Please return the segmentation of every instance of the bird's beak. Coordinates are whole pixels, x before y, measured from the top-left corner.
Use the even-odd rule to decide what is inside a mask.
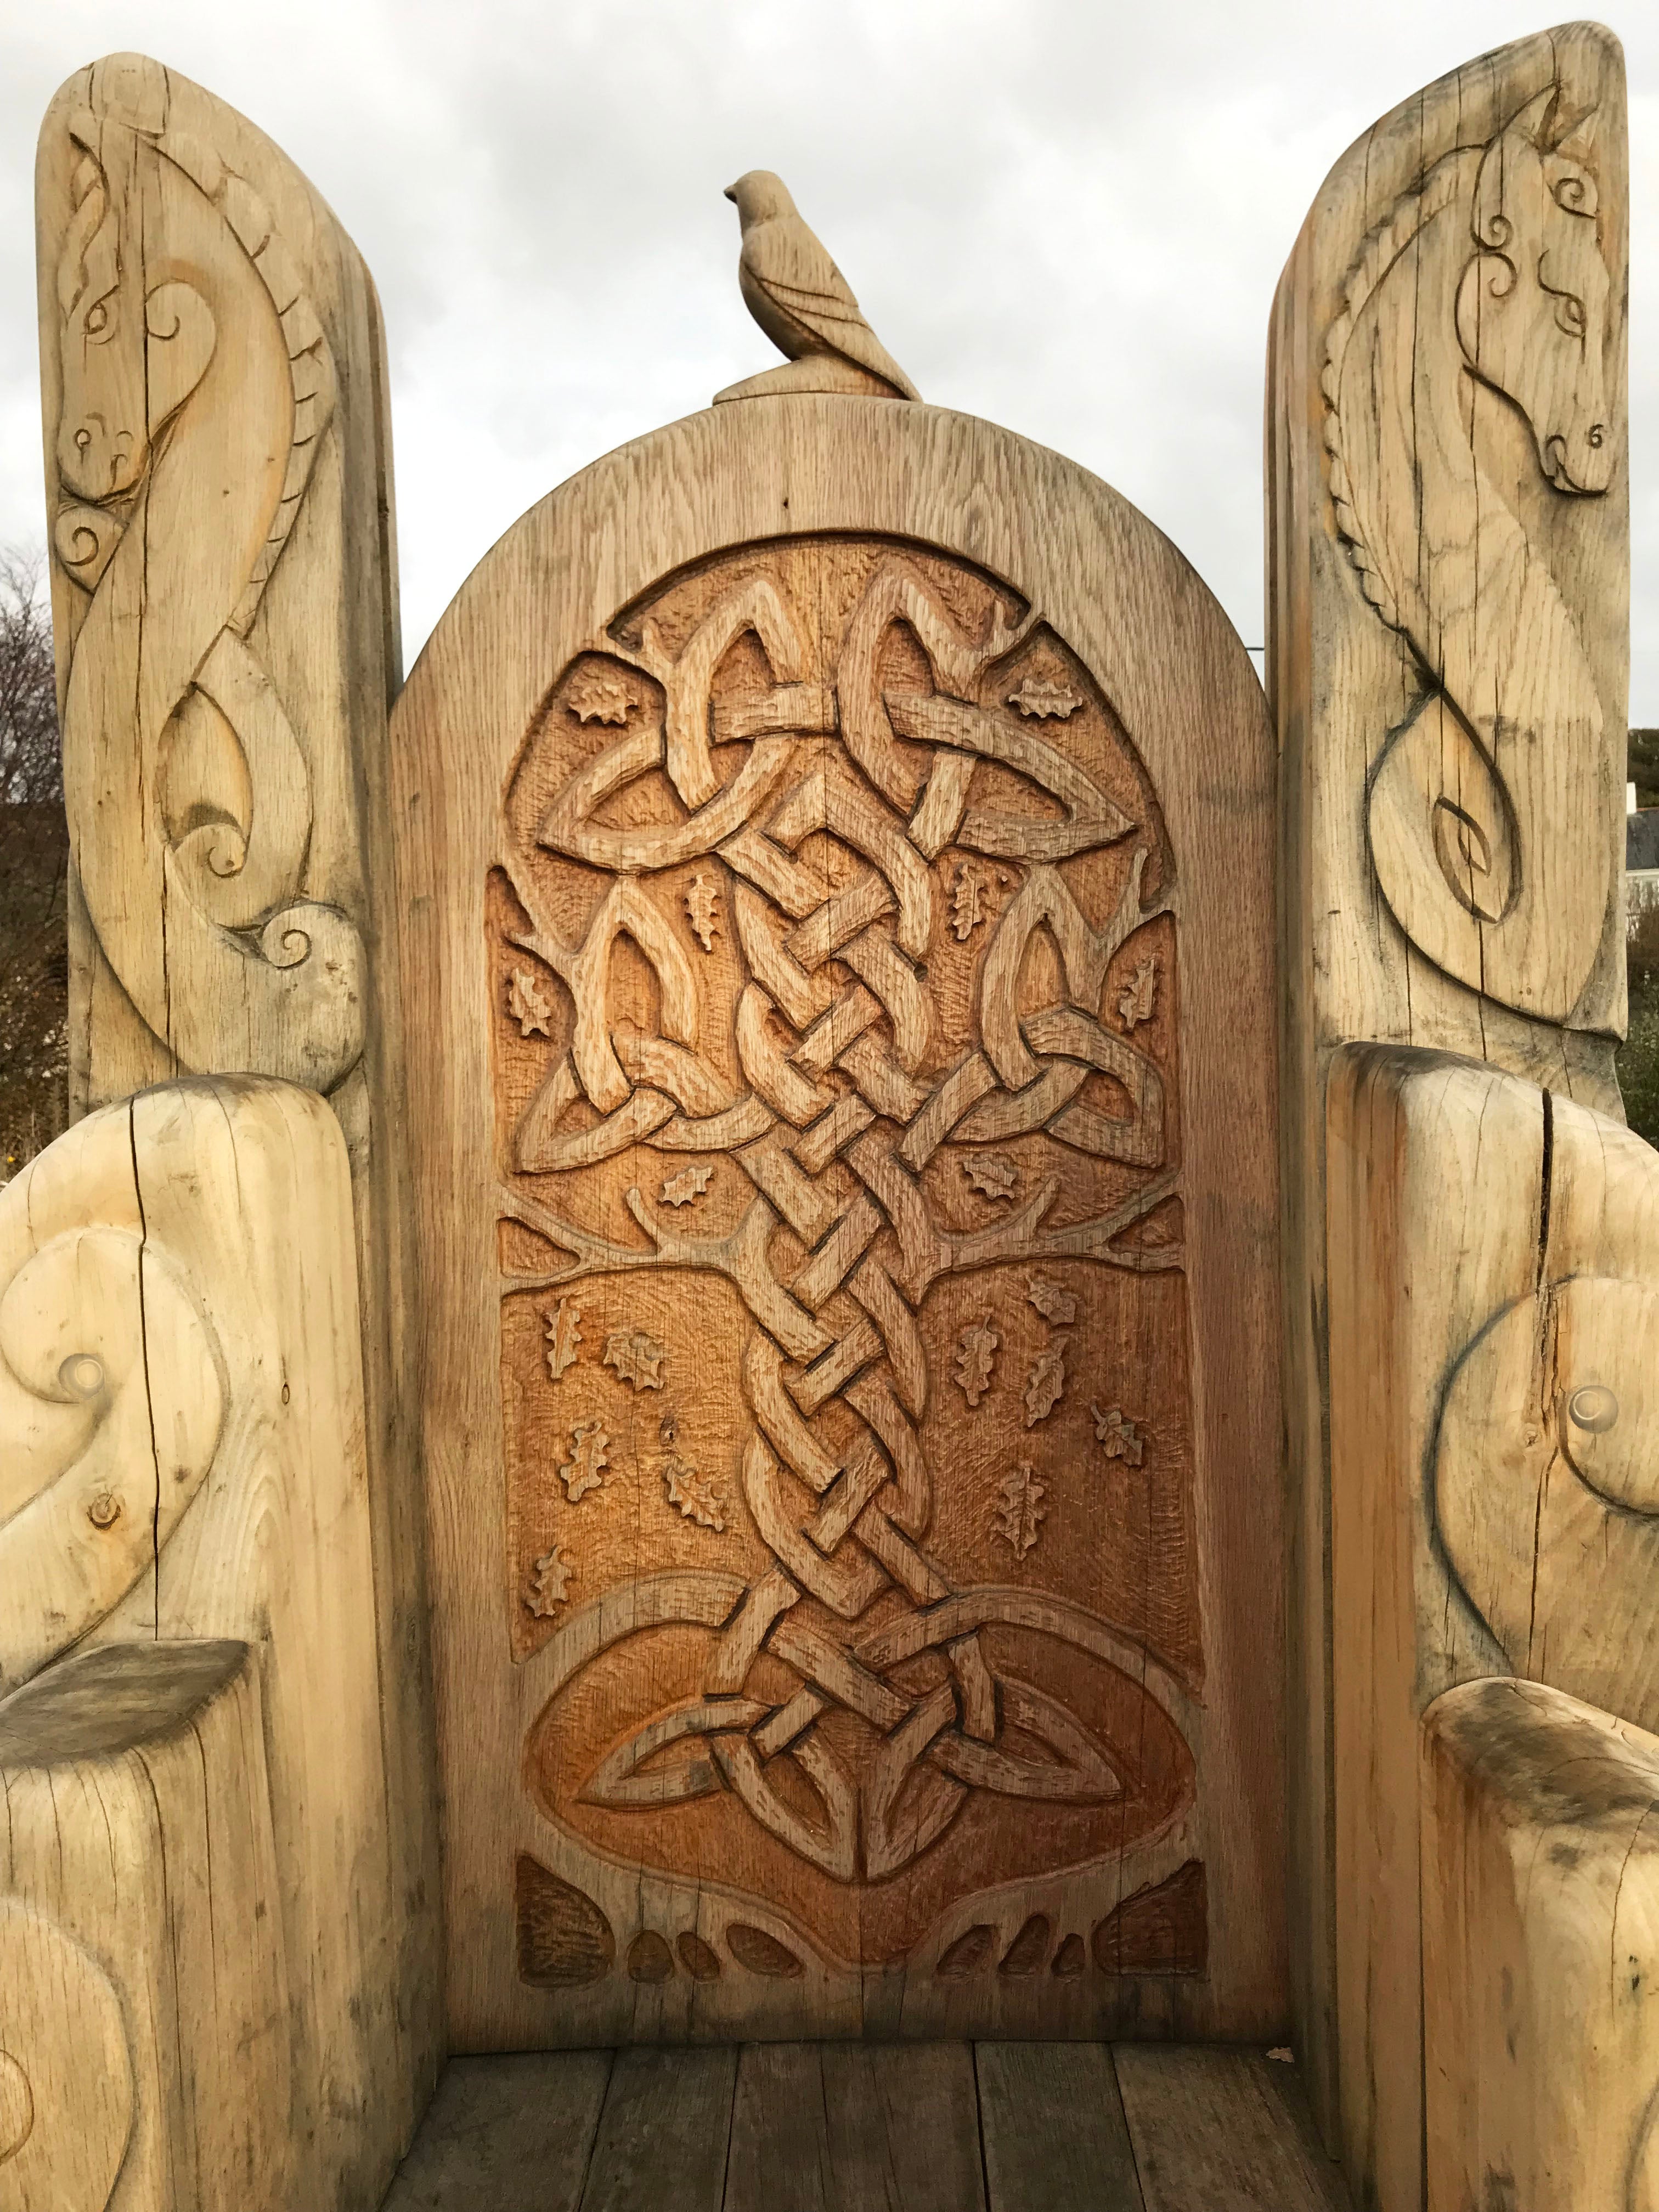
[[[737,198],[736,185],[726,187],[722,195],[735,204]]]

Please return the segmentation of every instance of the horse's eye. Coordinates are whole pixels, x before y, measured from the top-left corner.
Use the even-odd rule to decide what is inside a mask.
[[[103,301],[94,303],[85,317],[85,328],[89,335],[101,334],[107,326],[109,319],[108,308]]]
[[[1577,338],[1584,337],[1587,326],[1587,319],[1583,305],[1576,299],[1569,298],[1562,301],[1558,307],[1557,318],[1559,327],[1567,334]]]

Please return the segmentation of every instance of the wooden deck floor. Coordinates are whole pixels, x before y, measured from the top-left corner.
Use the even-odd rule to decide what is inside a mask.
[[[386,2212],[1347,2212],[1338,2172],[1318,2149],[1294,2067],[1255,2051],[1125,2045],[991,2043],[916,2045],[763,2045],[464,2058],[451,2061],[421,2131],[386,2201]]]

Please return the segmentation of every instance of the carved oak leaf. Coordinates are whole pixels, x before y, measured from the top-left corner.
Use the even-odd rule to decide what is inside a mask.
[[[542,1317],[547,1344],[545,1357],[550,1379],[556,1383],[569,1367],[577,1361],[579,1346],[584,1341],[578,1326],[583,1308],[574,1297],[562,1297],[553,1311],[543,1310]]]
[[[1028,1428],[1037,1425],[1050,1414],[1063,1395],[1066,1376],[1063,1356],[1069,1340],[1060,1339],[1041,1353],[1033,1366],[1024,1393]]]
[[[725,1495],[677,1455],[665,1462],[662,1471],[669,1503],[677,1507],[684,1516],[716,1532],[725,1531]]]
[[[1076,1296],[1040,1275],[1033,1275],[1028,1281],[1027,1295],[1029,1303],[1049,1322],[1069,1327],[1076,1322],[1078,1308]]]
[[[660,1191],[661,1202],[681,1207],[707,1193],[713,1171],[712,1164],[694,1164],[664,1180]]]
[[[1001,1340],[992,1326],[989,1313],[962,1332],[956,1346],[956,1381],[964,1392],[970,1407],[975,1407],[991,1384],[995,1354]]]
[[[571,1432],[571,1459],[558,1465],[557,1470],[565,1486],[569,1502],[575,1504],[586,1492],[604,1485],[610,1438],[599,1419],[578,1423]]]
[[[1120,992],[1117,1003],[1120,1023],[1126,1030],[1131,1030],[1152,1018],[1154,1008],[1158,974],[1158,960],[1154,954],[1142,959],[1137,963],[1133,978]]]
[[[974,1188],[991,1198],[1004,1200],[1012,1200],[1017,1188],[1018,1171],[1015,1163],[1006,1155],[994,1154],[981,1157],[970,1157],[963,1162],[963,1174]]]
[[[532,1563],[523,1601],[527,1611],[536,1619],[551,1618],[567,1600],[567,1585],[574,1571],[572,1565],[562,1559],[556,1544]]]
[[[666,1355],[665,1348],[643,1329],[614,1331],[607,1336],[603,1361],[637,1390],[663,1388],[660,1370]]]
[[[582,723],[596,721],[605,725],[623,725],[637,703],[626,683],[617,677],[589,668],[577,676],[567,694],[567,705]]]
[[[1143,1431],[1118,1408],[1109,1408],[1103,1414],[1097,1404],[1091,1403],[1097,1437],[1103,1446],[1106,1457],[1111,1459],[1121,1457],[1133,1466],[1138,1467],[1142,1463],[1146,1439]]]
[[[996,1532],[1022,1559],[1035,1547],[1048,1510],[1041,1502],[1047,1486],[1036,1479],[1030,1463],[1023,1462],[1006,1476],[1000,1486],[1001,1503],[995,1510]]]
[[[983,902],[988,885],[987,878],[975,863],[964,861],[957,866],[953,885],[951,918],[953,931],[957,940],[965,942],[975,927],[987,919]]]
[[[691,927],[705,952],[712,951],[714,939],[720,928],[719,904],[720,887],[719,883],[700,872],[693,877],[685,895],[685,903]]]
[[[1027,675],[1008,700],[1024,717],[1066,719],[1085,702],[1080,696],[1062,683]]]
[[[550,1024],[556,1011],[554,1003],[538,978],[527,970],[515,969],[510,979],[508,991],[508,1011],[511,1018],[519,1021],[521,1036],[528,1037],[533,1031],[550,1036]]]

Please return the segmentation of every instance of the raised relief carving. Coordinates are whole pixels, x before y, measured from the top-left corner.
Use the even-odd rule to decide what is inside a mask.
[[[1048,1510],[1042,1502],[1047,1486],[1036,1479],[1030,1462],[1019,1464],[1004,1477],[1000,1486],[1000,1501],[995,1514],[997,1534],[1023,1560],[1036,1545]]]
[[[962,1332],[957,1341],[955,1379],[963,1390],[971,1408],[976,1408],[993,1382],[995,1354],[1000,1344],[1000,1336],[993,1328],[989,1313]]]
[[[1026,1288],[1027,1301],[1050,1323],[1068,1328],[1075,1324],[1078,1315],[1078,1300],[1073,1293],[1040,1275],[1033,1275],[1028,1279]]]
[[[1131,1976],[1200,1975],[1206,1971],[1208,1955],[1206,1875],[1203,1863],[1193,1859],[1162,1882],[1141,1888],[1125,1899],[1093,1931],[1091,1943],[1097,1966],[1107,1974]]]
[[[1064,684],[1050,681],[1033,675],[1026,677],[1017,690],[1009,694],[1009,702],[1024,717],[1044,719],[1053,717],[1064,720],[1084,703],[1082,697]]]
[[[1066,1379],[1064,1356],[1069,1340],[1060,1339],[1040,1352],[1029,1374],[1024,1394],[1027,1428],[1032,1427],[1047,1419],[1062,1399]]]
[[[685,895],[686,909],[690,925],[704,952],[712,952],[715,937],[720,931],[719,902],[720,890],[718,884],[702,872],[692,877]]]
[[[544,1310],[542,1316],[545,1345],[544,1359],[550,1379],[556,1383],[577,1360],[583,1339],[579,1326],[583,1307],[574,1297],[562,1297],[552,1309]]]
[[[799,215],[781,180],[771,172],[751,170],[726,191],[738,210],[741,228],[739,283],[743,297],[757,323],[786,356],[790,365],[763,373],[716,394],[716,404],[783,391],[840,392],[915,400],[920,394],[871,331],[844,276]]]
[[[1525,517],[1526,487],[1507,489],[1486,462],[1476,434],[1484,390],[1500,395],[1526,422],[1540,483],[1571,501],[1605,493],[1617,457],[1606,380],[1610,280],[1600,237],[1593,115],[1575,111],[1559,82],[1524,102],[1486,145],[1459,146],[1437,161],[1367,238],[1344,284],[1344,307],[1328,332],[1323,376],[1330,487],[1337,523],[1367,600],[1413,657],[1416,702],[1383,742],[1367,787],[1367,831],[1376,878],[1402,931],[1431,960],[1465,985],[1519,1011],[1559,1023],[1571,1016],[1598,955],[1606,902],[1586,890],[1610,880],[1609,818],[1595,794],[1623,775],[1608,752],[1595,679],[1579,632]]]
[[[1127,1031],[1151,1019],[1155,1008],[1158,970],[1156,956],[1148,956],[1137,963],[1130,981],[1119,993],[1117,1002],[1118,1018],[1121,1026]]]
[[[613,1332],[607,1337],[603,1364],[615,1370],[620,1377],[638,1390],[663,1388],[661,1370],[666,1356],[664,1347],[645,1330],[636,1328]]]
[[[571,1432],[568,1459],[558,1464],[557,1472],[564,1485],[568,1502],[574,1505],[588,1492],[604,1486],[611,1439],[601,1419],[592,1419],[577,1423]]]
[[[659,1194],[661,1202],[677,1206],[685,1206],[707,1194],[713,1172],[712,1167],[707,1164],[695,1164],[664,1179]]]
[[[313,812],[308,737],[294,726],[259,617],[268,586],[305,511],[336,406],[336,367],[296,252],[252,186],[214,144],[175,125],[167,72],[128,56],[88,72],[88,106],[71,118],[73,206],[57,265],[58,416],[49,427],[52,547],[61,571],[88,599],[70,609],[64,714],[65,793],[79,881],[91,927],[139,1017],[187,1070],[241,1066],[330,1091],[360,1057],[367,980],[360,934],[345,913],[306,896]]]
[[[1154,794],[1112,709],[1076,656],[1010,593],[963,565],[910,547],[836,537],[738,550],[673,578],[612,622],[606,641],[639,704],[621,732],[581,729],[566,700],[592,653],[553,682],[509,783],[501,859],[489,887],[492,976],[532,961],[559,1006],[549,1037],[495,1024],[503,1235],[503,1398],[520,1577],[546,1545],[539,1486],[562,1425],[543,1357],[546,1293],[578,1285],[591,1334],[643,1339],[660,1367],[606,1378],[617,1437],[632,1393],[689,1373],[708,1381],[659,1426],[660,1454],[611,1445],[611,1483],[672,1508],[593,1521],[587,1602],[544,1631],[518,1609],[515,1647],[547,1701],[527,1747],[529,1788],[550,1820],[613,1860],[682,1871],[705,1863],[843,1959],[902,1956],[945,1905],[992,1881],[1132,1855],[1191,1797],[1188,1692],[1201,1672],[1186,1490],[1191,1476],[1173,983],[1132,1042],[1103,1019],[1118,950],[1150,925],[1175,973],[1170,863]],[[1159,1348],[1158,1417],[1182,1443],[1121,1540],[1038,1547],[1050,1509],[1099,1525],[1091,1419],[1063,1391],[1064,1343],[1023,1342],[1046,1403],[1031,1437],[1019,1392],[988,1395],[1001,1327],[1033,1287],[1110,1354],[1148,1332]],[[1008,702],[1032,659],[1075,694],[1063,752]],[[683,927],[692,876],[717,884],[732,934],[702,961]],[[1001,904],[959,937],[953,892],[967,861],[1007,877]],[[729,1163],[690,1216],[679,1204],[685,1155]],[[927,1859],[927,1882],[892,1880]]]
[[[568,1583],[574,1571],[571,1563],[563,1559],[556,1545],[534,1560],[529,1576],[524,1600],[526,1609],[532,1617],[540,1620],[551,1619],[567,1601]],[[572,1498],[580,1494],[573,1489]]]
[[[1096,1437],[1102,1445],[1107,1459],[1122,1459],[1135,1468],[1142,1464],[1146,1440],[1141,1430],[1116,1407],[1103,1411],[1097,1403],[1091,1403],[1091,1411],[1094,1419]]]
[[[521,1036],[550,1035],[550,1024],[555,1010],[551,999],[536,977],[522,969],[515,969],[510,980],[507,1000],[509,1016],[519,1023]]]

